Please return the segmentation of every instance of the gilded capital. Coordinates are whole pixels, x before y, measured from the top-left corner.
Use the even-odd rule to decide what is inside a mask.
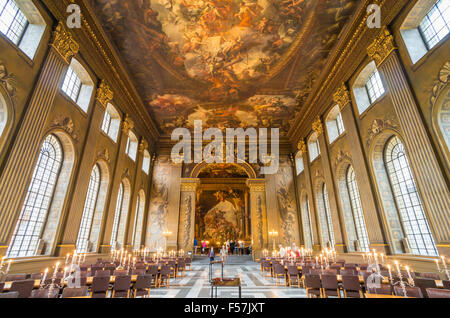
[[[340,109],[343,109],[348,103],[349,105],[351,101],[350,94],[344,82],[342,84],[333,96],[333,101],[337,104],[339,105]]]
[[[96,100],[104,107],[106,108],[108,104],[113,98],[114,95],[112,90],[110,88],[105,82],[106,81],[102,80],[97,90]]]
[[[148,149],[148,143],[146,139],[144,138],[142,138],[139,145],[139,152],[143,153],[144,151]]]
[[[131,131],[130,130],[134,128],[134,123],[127,113],[124,120],[122,123],[122,131],[126,134],[127,134]]]
[[[246,181],[248,187],[250,188],[250,192],[265,192],[265,179],[248,179],[247,182]]]
[[[393,37],[386,26],[384,26],[381,32],[374,41],[367,49],[368,56],[375,61],[377,67],[381,65],[392,52],[397,49],[395,45]]]
[[[194,192],[196,191],[199,184],[200,184],[200,180],[197,178],[182,178],[181,181],[181,191],[184,192]]]
[[[318,134],[318,136],[322,135],[323,131],[323,127],[322,122],[319,116],[318,116],[314,122],[313,122],[312,126],[312,130]]]
[[[306,144],[304,140],[302,139],[298,142],[297,147],[297,149],[303,154],[307,153],[306,152]]]
[[[79,44],[73,39],[71,34],[65,29],[63,22],[59,22],[53,33],[53,37],[51,43],[51,45],[58,53],[64,60],[68,64],[70,64],[71,58],[77,54],[79,50]]]

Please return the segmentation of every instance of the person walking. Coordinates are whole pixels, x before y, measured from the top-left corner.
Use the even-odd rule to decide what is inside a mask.
[[[223,245],[221,250],[220,252],[222,260],[225,264],[227,256],[228,252],[227,249],[225,245]]]
[[[206,245],[206,241],[202,241],[202,255],[204,255],[206,249],[207,243]]]
[[[215,258],[215,254],[214,249],[212,246],[208,255],[209,259],[210,257],[210,262],[213,262]]]
[[[230,244],[230,250],[232,255],[234,255],[235,242],[233,241],[231,241]]]
[[[194,238],[194,255],[196,255],[198,246],[198,242],[196,238]]]

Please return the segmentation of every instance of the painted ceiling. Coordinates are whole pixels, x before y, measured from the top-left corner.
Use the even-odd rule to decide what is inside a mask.
[[[121,54],[148,109],[163,133],[170,134],[174,127],[193,127],[193,119],[204,119],[204,128],[213,127],[223,128],[256,127],[281,128],[282,135],[288,131],[296,115],[307,98],[349,16],[354,12],[358,0],[90,0],[104,28]]]

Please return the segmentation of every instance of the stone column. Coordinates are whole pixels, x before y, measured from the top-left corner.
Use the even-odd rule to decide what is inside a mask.
[[[345,231],[342,226],[343,224],[342,214],[339,210],[336,198],[336,193],[334,183],[334,177],[331,168],[328,149],[328,145],[323,132],[323,126],[319,117],[313,124],[312,129],[318,134],[319,138],[318,138],[320,147],[321,157],[321,162],[323,170],[323,174],[325,179],[326,187],[328,194],[328,198],[330,210],[335,241],[335,248],[338,253],[346,252],[347,248],[345,242],[344,235]]]
[[[196,200],[196,194],[197,188],[200,183],[200,180],[196,178],[181,178],[180,199],[180,207],[179,209],[180,213],[179,217],[178,234],[178,250],[182,249],[186,252],[189,251],[193,251],[193,247],[195,232],[195,222]]]
[[[308,198],[308,203],[310,216],[312,236],[312,240],[313,248],[316,252],[321,250],[320,239],[319,225],[320,223],[318,213],[316,210],[315,198],[315,194],[313,190],[310,165],[306,144],[304,140],[300,140],[298,144],[298,148],[302,153],[302,157],[304,165],[304,170],[306,182],[306,186]]]
[[[142,168],[143,161],[144,157],[144,151],[148,149],[148,143],[144,137],[142,137],[138,147],[138,155],[136,159],[135,172],[135,177],[133,187],[133,192],[131,196],[130,208],[131,207],[129,218],[128,231],[126,241],[131,248],[131,250],[134,250],[135,233],[136,229],[135,227],[137,224],[137,212],[139,208],[137,205],[137,197],[139,196],[139,192],[144,189],[142,189],[142,177],[138,177],[143,173]],[[145,197],[145,203],[146,205],[149,198]],[[141,238],[136,238],[139,240],[142,242]]]
[[[65,28],[61,21],[54,30],[49,50],[22,122],[7,160],[0,181],[0,255],[5,253],[18,219],[25,196],[40,148],[46,124],[63,76],[65,68],[69,65],[72,57],[78,53],[79,45],[73,39],[70,33]]]
[[[369,174],[369,170],[364,153],[360,137],[352,108],[350,94],[344,83],[336,92],[333,97],[334,102],[339,105],[346,133],[349,141],[352,141],[352,145],[350,148],[351,156],[353,163],[353,167],[360,194],[364,194],[361,197],[361,202],[371,250],[375,249],[382,253],[387,254],[389,249],[387,243],[384,238],[381,221],[379,217],[381,212],[378,208],[375,196],[376,190]]]
[[[304,246],[306,241],[305,240],[305,235],[303,225],[303,220],[301,210],[301,205],[300,190],[298,184],[298,180],[297,175],[295,158],[294,154],[290,154],[290,160],[292,168],[292,172],[294,184],[294,193],[296,201],[297,211],[297,218],[299,234],[300,246]]]
[[[418,188],[421,195],[423,206],[438,248],[442,253],[450,254],[450,220],[449,216],[450,206],[450,197],[449,190],[427,130],[401,64],[393,37],[385,26],[379,35],[367,50],[369,56],[374,59],[378,69],[384,78],[395,110],[399,120],[402,131],[410,165]]]
[[[118,137],[117,151],[114,169],[110,179],[111,185],[111,194],[106,207],[104,215],[105,223],[101,232],[102,241],[100,253],[109,254],[111,249],[111,242],[110,242],[115,214],[119,187],[123,177],[122,164],[123,160],[123,156],[126,156],[125,152],[129,131],[134,128],[134,123],[127,113],[121,124],[121,130]],[[126,232],[125,234],[123,248],[126,248]],[[130,205],[131,207],[132,189],[130,189]],[[129,187],[132,188],[133,184]]]
[[[72,253],[76,246],[80,226],[90,179],[90,175],[94,166],[96,157],[96,146],[97,140],[100,134],[100,129],[101,125],[107,105],[113,98],[113,93],[108,85],[102,81],[97,89],[96,100],[93,111],[88,133],[81,157],[81,161],[80,165],[74,186],[76,190],[73,196],[70,204],[68,216],[61,233],[62,238],[61,243],[57,248],[56,255],[65,255],[68,253]]]
[[[250,190],[250,210],[252,222],[252,238],[253,258],[260,258],[264,249],[268,248],[267,244],[268,240],[267,219],[266,207],[265,184],[265,179],[247,179],[247,185]]]

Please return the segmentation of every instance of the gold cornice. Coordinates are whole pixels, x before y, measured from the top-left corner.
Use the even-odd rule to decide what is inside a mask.
[[[102,80],[97,90],[96,100],[105,108],[106,108],[109,102],[113,99],[114,95],[113,91],[110,88],[105,82],[106,81]]]
[[[122,123],[122,132],[126,134],[127,134],[131,131],[130,130],[134,128],[134,123],[131,118],[127,113],[125,116],[125,118]]]
[[[181,181],[181,191],[184,192],[195,192],[200,184],[200,180],[197,178],[182,178]]]
[[[68,64],[70,64],[71,58],[77,54],[79,50],[79,44],[75,41],[70,33],[66,29],[63,22],[59,22],[54,31],[53,32],[53,36],[51,41],[51,45],[55,50],[64,60]]]
[[[367,49],[368,56],[373,59],[378,67],[389,57],[391,53],[397,49],[395,45],[394,38],[386,26],[383,26],[381,32],[373,42]]]
[[[338,104],[341,110],[347,105],[351,103],[350,93],[349,92],[345,84],[346,83],[342,83],[340,87],[338,89],[334,94],[333,97],[333,101],[337,104]]]
[[[318,136],[322,135],[323,131],[323,125],[321,120],[319,116],[318,116],[314,122],[312,124],[312,130],[317,133]]]

